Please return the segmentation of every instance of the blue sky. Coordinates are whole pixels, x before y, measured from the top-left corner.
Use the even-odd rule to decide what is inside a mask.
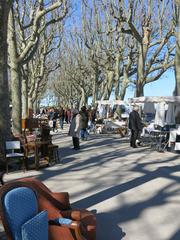
[[[175,86],[175,78],[174,71],[171,69],[164,73],[161,78],[156,81],[146,85],[144,89],[144,96],[172,96]],[[129,88],[128,90],[127,88],[125,99],[123,100],[128,100],[128,98],[133,98],[135,89],[133,88]],[[92,101],[92,100],[91,96],[88,101],[89,106],[90,105]],[[112,94],[110,98],[112,101],[114,98],[114,94]]]
[[[175,86],[175,79],[174,72],[171,70],[168,71],[168,72],[164,74],[164,76],[156,81],[156,82],[148,84],[147,88],[146,86],[145,89],[145,95],[148,96],[152,96],[152,93],[155,96],[172,96]]]
[[[172,96],[175,86],[175,78],[174,71],[171,69],[164,73],[161,78],[154,82],[147,84],[144,89],[144,96]],[[126,99],[134,97],[134,89],[130,88],[127,91],[125,98]]]

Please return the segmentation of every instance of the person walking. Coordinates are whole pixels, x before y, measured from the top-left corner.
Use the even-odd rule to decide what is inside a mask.
[[[54,109],[54,112],[52,120],[53,120],[53,132],[58,132],[57,127],[57,120],[59,116],[59,113],[57,109]]]
[[[87,140],[87,136],[88,134],[87,130],[88,126],[88,122],[89,118],[88,117],[88,113],[86,107],[87,106],[83,106],[81,109],[80,113],[81,117],[82,124],[81,125],[81,140]]]
[[[136,143],[140,136],[140,134],[143,128],[143,124],[139,114],[138,112],[139,110],[139,106],[134,106],[132,111],[129,116],[129,129],[131,130],[130,145],[131,147],[136,148],[137,148],[137,144]]]
[[[59,113],[59,117],[60,127],[63,131],[64,120],[65,116],[65,112],[63,108],[64,107],[60,107]]]
[[[72,136],[73,145],[75,150],[79,150],[80,148],[79,140],[81,125],[81,115],[80,115],[78,110],[77,109],[73,109],[72,112],[72,119],[71,124],[70,126],[68,135],[71,136]]]
[[[67,112],[67,122],[68,124],[71,123],[71,111],[68,107]]]

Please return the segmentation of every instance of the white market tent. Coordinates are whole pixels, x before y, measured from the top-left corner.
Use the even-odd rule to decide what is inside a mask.
[[[180,96],[161,96],[157,97],[144,97],[130,98],[129,101],[132,105],[136,104],[155,103],[158,105],[156,107],[155,124],[162,126],[164,126],[166,122],[166,124],[173,124],[177,121],[175,121],[176,115],[177,117],[180,112]],[[168,109],[166,115],[165,117],[165,112],[166,108],[165,105],[168,105]]]
[[[129,98],[128,100],[131,104],[134,103],[134,104],[141,103],[149,102],[156,103],[162,102],[169,103],[179,103],[180,105],[180,96],[151,96],[149,97],[141,97]]]
[[[128,101],[118,100],[100,100],[95,102],[98,104],[98,110],[101,118],[108,118],[108,112],[106,108],[105,110],[105,106],[107,106],[108,110],[111,106],[112,107],[115,105],[123,105],[127,106],[128,105]]]
[[[121,100],[100,100],[95,102],[101,105],[122,105],[127,104],[125,101]]]

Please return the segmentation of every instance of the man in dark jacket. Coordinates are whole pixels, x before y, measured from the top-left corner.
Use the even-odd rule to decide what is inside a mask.
[[[129,129],[131,129],[131,135],[130,142],[130,146],[134,148],[137,148],[136,141],[136,139],[137,141],[143,128],[143,124],[139,114],[138,112],[139,110],[139,106],[134,106],[132,111],[129,116]]]

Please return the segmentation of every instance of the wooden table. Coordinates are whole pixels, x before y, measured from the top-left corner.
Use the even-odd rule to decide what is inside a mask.
[[[32,141],[34,142],[29,142],[25,144],[24,143],[25,157],[28,158],[29,152],[31,150],[35,151],[34,152],[35,158],[35,166],[36,170],[38,170],[40,166],[40,158],[39,153],[42,146],[45,146],[49,144],[49,141]],[[46,160],[46,163],[49,164],[49,162],[50,161]]]

